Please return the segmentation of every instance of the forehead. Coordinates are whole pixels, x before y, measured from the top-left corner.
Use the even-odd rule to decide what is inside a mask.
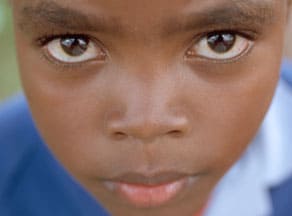
[[[258,5],[264,7],[268,6],[272,8],[277,6],[277,5],[286,0],[121,0],[52,0],[26,0],[22,1],[16,0],[12,0],[16,6],[25,6],[30,5],[36,7],[42,5],[50,6],[55,4],[64,7],[77,9],[77,10],[90,12],[108,16],[123,17],[139,18],[152,19],[156,17],[160,17],[164,15],[175,14],[179,15],[190,12],[202,11],[206,10],[211,7],[222,7],[224,6],[228,8],[248,7],[252,7]]]

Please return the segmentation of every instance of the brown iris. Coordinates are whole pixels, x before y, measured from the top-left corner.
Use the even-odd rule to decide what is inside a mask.
[[[89,39],[80,37],[65,37],[67,38],[62,38],[60,42],[63,49],[66,53],[67,54],[71,56],[76,57],[82,55],[88,49]]]
[[[234,46],[236,39],[236,35],[231,33],[213,33],[207,36],[207,38],[208,46],[214,51],[219,54],[224,53],[230,50]]]

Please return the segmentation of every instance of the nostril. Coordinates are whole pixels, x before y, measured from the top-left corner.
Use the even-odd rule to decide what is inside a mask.
[[[117,140],[122,140],[126,138],[127,136],[128,135],[122,132],[115,132],[114,134],[113,132],[113,137]]]
[[[179,130],[171,130],[173,131],[169,131],[167,134],[175,138],[177,138],[183,136],[183,132]]]

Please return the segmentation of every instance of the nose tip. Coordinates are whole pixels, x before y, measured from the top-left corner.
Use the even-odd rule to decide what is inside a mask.
[[[150,140],[165,136],[176,138],[184,136],[188,130],[188,119],[181,117],[171,117],[165,118],[160,117],[152,118],[144,118],[142,116],[132,119],[126,119],[126,118],[114,121],[111,122],[108,126],[109,133],[111,137],[118,140],[123,139],[130,137],[135,138],[141,140]]]

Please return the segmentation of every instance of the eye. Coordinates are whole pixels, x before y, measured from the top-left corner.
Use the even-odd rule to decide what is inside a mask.
[[[211,33],[204,37],[199,40],[187,53],[188,57],[192,57],[194,56],[201,57],[213,60],[230,60],[238,57],[244,54],[248,50],[252,47],[253,42],[246,37],[242,36],[237,33],[223,32],[214,32],[216,33]]]
[[[87,37],[81,36],[64,36],[62,37],[56,38],[47,43],[46,48],[48,55],[54,59],[60,62],[69,64],[78,63],[84,62],[92,60],[104,60],[106,55],[104,51],[95,43]]]

